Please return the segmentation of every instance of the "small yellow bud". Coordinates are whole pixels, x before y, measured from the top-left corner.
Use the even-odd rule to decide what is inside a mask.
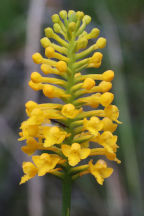
[[[47,27],[49,28],[45,28],[45,35],[49,38],[53,37],[54,33],[52,29],[53,28]]]
[[[84,16],[84,13],[80,11],[76,12],[76,14],[77,18],[81,20]]]
[[[35,83],[40,83],[42,79],[42,76],[37,72],[33,72],[31,75],[31,80]]]
[[[57,23],[56,22],[53,26],[54,31],[57,33],[61,33],[61,28],[59,24]]]
[[[59,12],[61,18],[63,19],[67,18],[67,12],[64,10],[63,10]]]
[[[91,120],[87,120],[86,117],[83,122],[84,128],[89,131],[92,135],[97,136],[98,136],[99,133],[98,132],[102,129],[103,125],[102,121],[98,118],[98,117],[94,116],[89,119]]]
[[[42,55],[41,54],[37,52],[38,53],[36,53],[32,55],[32,60],[33,58],[34,63],[39,64],[41,64],[43,59]]]
[[[102,37],[100,37],[97,41],[95,45],[95,49],[101,49],[105,47],[106,45],[106,39]]]
[[[29,115],[30,115],[33,109],[37,107],[39,105],[33,101],[28,101],[25,105],[26,111],[28,116]]]
[[[42,38],[40,41],[42,46],[45,48],[49,46],[50,46],[51,43],[50,40],[46,37]]]
[[[97,68],[100,67],[103,56],[103,54],[99,52],[95,52],[91,58],[90,57],[88,67],[93,67]]]
[[[52,22],[54,23],[58,23],[60,20],[59,16],[57,15],[59,14],[56,14],[52,15],[51,19],[52,17]]]
[[[61,112],[63,115],[64,116],[71,119],[76,117],[77,116],[80,111],[81,113],[81,110],[78,110],[74,108],[76,107],[72,104],[66,104],[64,105],[63,106],[63,107],[61,111]]]
[[[100,89],[101,87],[101,92],[105,92],[109,91],[112,87],[112,86],[111,82],[102,81],[99,85]]]
[[[93,28],[91,32],[90,33],[91,38],[97,38],[100,32],[101,31],[97,28]]]
[[[86,78],[83,83],[83,86],[81,86],[85,89],[89,90],[95,86],[95,81],[91,78]]]
[[[77,42],[76,49],[77,51],[81,49],[83,49],[87,47],[88,41],[86,38],[82,38]]]
[[[67,70],[67,65],[64,61],[60,61],[56,63],[56,68],[61,72],[66,72]]]
[[[98,52],[95,52],[91,58],[92,62],[95,63],[100,63],[102,59],[103,56],[102,53]]]
[[[55,51],[53,47],[47,47],[45,50],[45,55],[49,58],[53,58],[54,57]]]
[[[75,22],[71,22],[70,24],[69,22],[68,28],[70,32],[73,32],[75,30],[76,24]]]
[[[114,98],[114,95],[113,94],[109,92],[105,92],[105,93],[101,95],[100,100],[102,105],[106,107],[107,106],[111,104]]]
[[[53,86],[46,84],[48,85],[44,85],[43,90],[43,92],[46,97],[53,98],[54,97],[54,93],[53,95],[54,91]]]
[[[91,17],[87,15],[86,14],[83,18],[83,21],[88,25],[91,21]]]
[[[39,83],[35,84],[34,82],[30,80],[28,84],[29,84],[29,85],[33,90],[37,91],[41,89],[41,85],[40,84],[42,83]]]
[[[104,110],[106,114],[106,116],[115,121],[119,123],[122,123],[117,120],[119,116],[119,111],[117,106],[113,105],[108,105],[110,106],[107,106]]]
[[[42,116],[43,115],[43,111],[42,113],[41,109],[37,108],[35,110],[34,108],[31,114],[37,116]]]
[[[48,74],[52,73],[52,69],[50,65],[44,64],[42,64],[41,67],[41,69],[44,74]]]
[[[109,70],[105,71],[102,75],[104,81],[108,81],[109,82],[113,80],[114,76],[114,72],[112,70]]]
[[[71,15],[75,13],[75,11],[73,10],[69,10],[68,13],[68,17],[72,16]]]
[[[110,118],[106,117],[105,118],[104,117],[102,121],[103,123],[103,130],[106,131],[114,132],[116,130],[117,126],[117,124],[114,124]]]

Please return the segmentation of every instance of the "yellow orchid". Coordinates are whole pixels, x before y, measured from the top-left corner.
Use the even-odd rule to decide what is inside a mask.
[[[62,130],[58,127],[54,126],[56,127],[44,127],[43,129],[44,139],[45,137],[44,145],[45,147],[49,147],[55,144],[61,144],[65,138],[66,138],[67,134],[66,132]]]
[[[33,162],[35,163],[38,170],[38,176],[42,176],[44,175],[55,168],[55,167],[60,160],[61,158],[57,155],[44,153],[40,155],[41,156],[36,155],[32,157]]]
[[[89,119],[91,120],[87,120],[85,117],[83,124],[84,124],[84,128],[89,131],[92,135],[97,136],[99,131],[103,128],[103,124],[101,120],[100,121],[98,117],[94,117],[94,116]]]
[[[36,141],[33,137],[29,137],[26,142],[28,144],[26,145],[21,148],[23,152],[29,155],[33,154],[36,150],[41,149],[39,148],[43,146],[42,145]]]
[[[98,160],[94,166],[91,159],[89,163],[89,168],[90,172],[96,179],[98,183],[102,185],[104,181],[104,179],[109,177],[113,172],[113,169],[112,168],[108,168],[106,162],[103,160]]]
[[[30,162],[23,162],[23,170],[25,174],[21,179],[20,184],[23,184],[24,183],[35,176],[36,175],[38,171],[36,167]]]
[[[62,151],[65,156],[68,157],[68,161],[71,166],[74,166],[76,165],[81,161],[79,160],[84,159],[88,157],[90,153],[90,149],[88,148],[81,148],[80,144],[78,143],[73,143],[71,146],[67,145],[62,145]]]
[[[75,118],[82,110],[77,110],[73,104],[67,104],[63,105],[61,112],[63,115],[64,116],[71,119]]]
[[[79,177],[89,173],[94,175],[99,184],[103,184],[104,179],[109,177],[113,173],[113,168],[108,168],[106,162],[100,159],[94,165],[91,159],[89,162],[89,156],[105,156],[110,160],[120,163],[116,156],[118,145],[116,144],[117,140],[117,136],[112,134],[116,129],[118,124],[121,123],[118,119],[119,115],[118,107],[112,104],[114,100],[114,94],[110,92],[112,85],[112,81],[114,78],[114,71],[108,69],[102,73],[96,73],[83,74],[83,70],[89,68],[95,68],[95,70],[101,66],[103,55],[101,51],[106,45],[106,38],[99,37],[100,31],[98,28],[93,28],[90,32],[86,32],[86,27],[91,21],[91,17],[80,11],[76,12],[72,10],[67,11],[63,10],[58,14],[52,16],[53,27],[47,27],[45,30],[45,36],[39,41],[44,49],[45,58],[38,51],[31,56],[35,64],[39,64],[43,75],[36,71],[32,72],[30,77],[29,86],[35,91],[41,91],[47,99],[59,98],[58,103],[44,103],[40,104],[30,100],[25,105],[27,115],[28,119],[23,122],[20,127],[21,131],[19,141],[26,140],[26,145],[21,148],[24,153],[31,155],[38,150],[40,154],[32,156],[33,163],[24,161],[23,166],[24,175],[21,179],[20,185],[37,175],[42,176],[48,173],[57,176],[63,180],[63,198],[66,203],[63,207],[63,216],[69,216],[70,200],[70,189],[72,181]],[[90,39],[96,39],[95,43],[88,47]],[[79,165],[80,160],[87,159],[84,165]],[[100,146],[94,148],[95,143]],[[87,111],[85,106],[89,106]]]

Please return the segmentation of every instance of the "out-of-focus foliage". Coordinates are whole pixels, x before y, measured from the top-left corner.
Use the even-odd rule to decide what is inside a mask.
[[[26,185],[19,187],[18,185],[22,172],[18,163],[16,162],[15,157],[20,158],[19,152],[20,146],[17,142],[18,127],[23,119],[24,113],[24,106],[23,97],[24,93],[23,84],[23,80],[25,76],[24,67],[24,56],[26,28],[26,23],[30,0],[5,0],[0,2],[0,65],[1,69],[0,74],[0,83],[1,91],[0,108],[1,112],[0,119],[0,206],[0,215],[7,216],[28,215],[28,194]],[[103,24],[99,18],[96,10],[103,2],[109,11],[116,25],[120,42],[122,53],[122,71],[126,88],[127,104],[130,114],[133,137],[133,141],[135,145],[135,152],[139,168],[140,182],[140,190],[144,190],[143,184],[144,178],[143,170],[144,168],[143,158],[144,146],[144,99],[143,95],[144,89],[144,76],[143,72],[144,64],[144,42],[143,38],[144,32],[144,0],[105,0],[101,1],[97,0],[62,0],[52,1],[48,0],[46,5],[44,17],[44,25],[51,25],[50,16],[54,11],[58,11],[62,8],[67,10],[71,9],[84,11],[84,13],[92,16],[94,24],[98,26],[103,32]],[[103,188],[98,186],[91,178],[87,177],[81,178],[80,184],[74,185],[72,203],[72,216],[100,215],[102,216],[113,215],[113,212],[120,212],[121,208],[123,210],[119,216],[135,215],[142,216],[138,212],[137,200],[132,200],[129,191],[129,183],[126,179],[125,158],[121,146],[119,152],[119,158],[123,161],[116,173],[114,184],[110,186],[112,179],[108,181]],[[43,192],[43,215],[49,215],[51,216],[60,215],[61,195],[61,185],[58,180],[51,178],[45,178],[45,189]],[[120,202],[120,194],[116,194],[115,201],[109,194],[110,187],[113,194],[118,187],[118,181],[123,202]],[[109,58],[104,55],[104,69],[109,68],[107,64]],[[115,210],[108,207],[112,203],[116,203],[113,201],[119,202]],[[128,153],[127,157],[132,157]]]

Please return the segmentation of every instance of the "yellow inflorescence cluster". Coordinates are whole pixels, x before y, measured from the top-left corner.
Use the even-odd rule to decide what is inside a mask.
[[[116,152],[118,147],[117,142],[117,136],[112,134],[117,129],[119,111],[116,106],[111,104],[115,96],[109,91],[112,87],[112,81],[114,77],[114,71],[108,70],[101,74],[94,74],[82,75],[81,70],[88,68],[100,68],[103,56],[98,50],[106,47],[106,39],[102,37],[97,38],[96,43],[87,48],[89,39],[94,39],[98,37],[100,32],[97,28],[92,29],[90,33],[85,32],[86,27],[91,21],[91,17],[79,11],[77,12],[71,10],[67,12],[63,10],[58,14],[52,15],[53,28],[45,28],[45,37],[41,39],[41,44],[45,49],[45,58],[39,53],[33,54],[32,58],[35,63],[41,65],[42,72],[46,75],[55,74],[55,76],[43,76],[36,72],[32,73],[29,85],[34,91],[42,90],[43,94],[48,98],[60,98],[62,102],[61,104],[50,103],[38,104],[32,101],[28,101],[25,106],[28,119],[21,124],[20,140],[26,140],[26,145],[22,147],[22,151],[29,155],[31,155],[37,151],[42,151],[42,153],[31,157],[33,162],[24,162],[23,167],[24,175],[21,179],[20,185],[37,175],[40,176],[50,173],[63,179],[66,172],[74,179],[88,173],[92,174],[96,179],[99,184],[103,184],[104,178],[110,177],[114,169],[107,167],[107,163],[103,160],[99,158],[94,165],[92,159],[84,164],[78,164],[85,159],[94,156],[104,156],[108,159],[120,163],[116,156]],[[86,106],[92,107],[92,110],[87,111]],[[53,42],[55,39],[56,43]]]

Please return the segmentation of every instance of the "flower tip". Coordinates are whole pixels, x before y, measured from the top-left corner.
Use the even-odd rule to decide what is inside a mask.
[[[53,37],[54,33],[52,29],[53,28],[47,27],[49,28],[45,28],[45,35],[49,38]]]
[[[60,61],[56,63],[56,68],[61,72],[66,72],[67,70],[67,65],[64,61]]]
[[[109,82],[113,80],[114,76],[114,71],[110,70],[105,71],[102,75],[103,79],[103,80]]]
[[[71,22],[70,24],[69,22],[68,28],[70,32],[73,32],[75,30],[76,24],[75,22]]]
[[[69,19],[71,15],[75,14],[75,11],[74,10],[70,10],[69,9],[68,14]]]
[[[52,73],[52,69],[50,65],[44,64],[42,64],[41,67],[41,69],[44,74],[48,74]]]
[[[67,18],[67,11],[63,10],[59,12],[60,17],[63,19]]]
[[[101,49],[105,47],[106,45],[106,39],[102,37],[100,37],[97,41],[95,45],[95,49]]]
[[[93,38],[97,38],[100,32],[101,31],[97,28],[93,28],[91,32],[90,31],[90,36]]]
[[[81,11],[77,11],[76,13],[77,19],[82,20],[83,16],[84,18],[84,13]]]
[[[45,49],[45,53],[46,57],[51,58],[53,58],[55,53],[55,51],[53,47],[48,47]]]
[[[47,37],[43,37],[40,41],[41,45],[45,48],[49,46],[51,45],[49,44],[51,44],[49,39]]]
[[[61,28],[59,24],[57,23],[56,22],[53,26],[54,31],[57,33],[61,33]]]
[[[39,64],[41,64],[43,59],[42,55],[41,54],[37,52],[38,53],[34,53],[32,56],[32,60],[33,58],[34,63]]]
[[[33,72],[31,75],[31,80],[35,83],[40,83],[42,80],[42,76],[37,72]]]
[[[52,17],[52,22],[54,23],[58,23],[60,20],[59,16],[57,15],[59,14],[56,14],[52,15],[51,19]]]
[[[53,86],[52,86],[48,84],[46,85],[44,85],[43,90],[43,92],[46,97],[53,98],[53,93],[54,91]]]
[[[83,21],[88,25],[91,21],[91,17],[87,15],[86,14],[83,18]]]
[[[91,78],[86,78],[83,83],[83,86],[82,87],[87,90],[89,90],[95,86],[95,81]]]

